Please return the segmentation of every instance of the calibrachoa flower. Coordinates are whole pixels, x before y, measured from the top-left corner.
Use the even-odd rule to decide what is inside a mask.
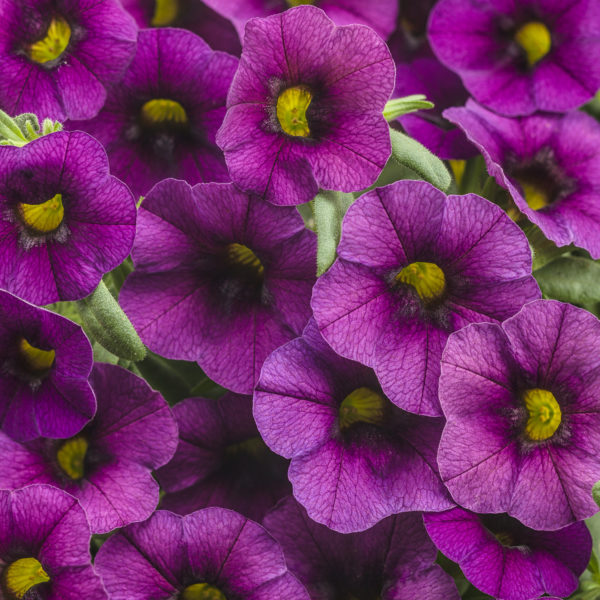
[[[78,434],[68,439],[56,440],[42,438],[21,445],[0,434],[0,488],[14,489],[29,483],[48,483],[77,497],[86,512],[93,533],[101,533],[147,518],[157,506],[159,498],[159,488],[150,471],[163,465],[172,457],[177,445],[177,426],[168,406],[160,394],[154,391],[140,378],[119,366],[97,363],[91,375],[91,382],[97,397],[98,409],[95,418]]]
[[[338,25],[362,24],[372,27],[382,38],[387,38],[393,30],[398,9],[398,3],[394,0],[380,0],[376,3],[365,2],[360,0],[219,0],[205,0],[207,4],[226,17],[232,20],[242,37],[244,33],[244,26],[250,18],[268,16],[302,4],[311,4],[319,7]]]
[[[139,224],[133,255],[135,270],[126,281],[121,292],[121,302],[145,344],[153,351],[169,358],[197,361],[210,378],[236,393],[251,393],[265,358],[276,348],[299,334],[310,316],[309,298],[315,278],[316,236],[307,229],[295,208],[275,207],[260,199],[243,194],[230,184],[201,184],[191,187],[182,181],[168,180],[156,185],[144,201],[139,212]]]
[[[76,300],[87,296],[96,288],[103,274],[118,266],[129,255],[135,233],[136,211],[134,199],[126,185],[110,175],[106,153],[98,142],[85,133],[61,131],[41,137],[22,147],[0,146],[0,286],[36,304],[47,304],[60,300]]]
[[[214,507],[198,511],[184,517],[165,511],[157,511],[144,523],[130,525],[108,539],[100,549],[96,557],[95,564],[112,600],[170,600],[174,598],[187,600],[309,600],[306,590],[288,570],[279,544],[258,524],[230,510]]]
[[[2,431],[18,441],[30,440],[39,436],[62,438],[76,434],[93,416],[96,410],[96,401],[88,380],[93,361],[91,346],[81,327],[63,317],[25,302],[7,292],[0,290],[0,422]]]
[[[111,89],[105,106],[94,120],[69,124],[72,129],[84,129],[103,143],[109,156],[112,172],[128,184],[136,197],[147,193],[154,184],[168,177],[175,177],[187,180],[191,184],[207,181],[229,181],[222,153],[215,144],[215,135],[225,116],[225,98],[238,63],[236,58],[225,53],[213,51],[202,39],[189,31],[166,28],[142,30],[139,35],[136,55],[122,81]]]
[[[598,435],[600,420],[600,323],[593,315],[572,305],[540,300],[525,305],[519,313],[502,324],[475,324],[452,335],[444,351],[440,384],[440,401],[447,421],[439,448],[438,461],[442,477],[457,503],[473,511],[484,513],[507,513],[533,529],[552,530],[591,516],[598,510],[591,493],[592,486],[600,477],[600,463],[597,458],[600,447]]]
[[[179,443],[176,454],[170,462],[156,473],[159,483],[166,492],[161,501],[161,507],[184,515],[208,506],[218,506],[235,510],[254,520],[261,521],[267,511],[275,505],[279,499],[292,492],[287,476],[287,461],[270,451],[261,438],[252,416],[252,397],[233,394],[227,394],[218,400],[199,398],[187,399],[174,406],[173,411],[179,426]]]
[[[312,320],[301,338],[292,341],[272,353],[265,363],[254,396],[254,414],[258,428],[267,444],[275,451],[292,460],[288,473],[296,499],[306,508],[310,517],[332,529],[345,533],[365,530],[390,514],[415,510],[442,511],[453,505],[439,478],[435,458],[443,424],[441,419],[418,417],[398,409],[383,395],[373,370],[336,355],[321,337]]]
[[[13,115],[30,111],[42,117],[49,117],[60,120],[93,118],[98,112],[106,100],[106,87],[119,80],[135,52],[137,29],[134,21],[117,0],[0,0],[0,70],[2,74],[0,81],[0,108]]]
[[[223,150],[232,181],[241,188],[281,205],[301,204],[312,199],[320,187],[348,192],[364,188],[375,182],[390,154],[389,128],[381,113],[394,87],[394,63],[384,42],[371,29],[357,25],[336,27],[321,9],[310,6],[301,6],[264,19],[253,19],[247,23],[240,65],[227,96],[227,113],[216,140]]]
[[[579,522],[557,531],[541,532],[527,528],[515,519],[502,514],[478,515],[458,508],[441,513],[424,515],[427,531],[436,545],[445,556],[458,563],[466,578],[483,592],[501,600],[530,600],[546,593],[566,597],[577,589],[578,577],[585,569],[591,556],[592,540],[585,523]]]
[[[210,7],[201,0],[121,0],[122,5],[132,14],[140,28],[157,27],[174,27],[189,30],[203,38],[212,48],[239,55],[241,51],[240,39],[232,23]]]
[[[401,181],[365,194],[352,205],[345,216],[337,261],[315,284],[312,301],[315,317],[323,336],[339,354],[373,367],[386,396],[401,408],[423,415],[441,415],[437,394],[441,352],[450,333],[472,322],[503,320],[517,312],[524,303],[540,297],[539,289],[531,274],[531,253],[526,237],[499,207],[474,194],[448,197],[425,181]]]
[[[90,529],[83,510],[75,498],[64,492],[48,485],[33,485],[12,492],[0,490],[0,590],[1,597],[6,599],[41,600],[107,600],[107,595],[91,564],[90,547]]]
[[[504,2],[500,0],[440,0],[432,11],[428,31],[429,40],[435,53],[444,64],[460,75],[466,87],[478,101],[497,112],[508,115],[527,115],[539,110],[561,112],[575,108],[593,97],[600,86],[600,5],[594,0],[537,0],[533,2]]]
[[[594,258],[600,258],[600,200],[598,193],[600,182],[600,125],[596,120],[578,110],[562,116],[537,115],[515,119],[498,116],[470,100],[465,108],[453,108],[444,112],[444,116],[460,126],[481,151],[485,158],[488,170],[500,185],[508,189],[519,210],[541,229],[546,236],[560,246],[573,243],[588,250]]]
[[[281,502],[264,520],[264,525],[282,546],[288,567],[308,589],[312,600],[336,600],[340,599],[365,600],[414,600],[420,598],[431,600],[459,600],[458,592],[450,576],[434,563],[437,551],[425,531],[420,513],[410,513],[388,517],[366,532],[344,535],[333,531],[309,519],[304,509],[290,497]]]

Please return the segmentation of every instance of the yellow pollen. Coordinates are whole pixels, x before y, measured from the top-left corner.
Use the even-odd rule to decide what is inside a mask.
[[[255,271],[258,276],[262,277],[264,274],[264,267],[259,259],[253,251],[245,245],[237,243],[233,243],[228,245],[226,250],[228,259],[231,265],[242,266]]]
[[[25,338],[21,338],[19,345],[19,350],[21,358],[22,358],[29,370],[35,373],[42,373],[48,370],[53,366],[55,358],[55,352],[53,349],[49,350],[44,350],[31,345]]]
[[[59,447],[56,456],[58,464],[64,473],[72,480],[80,480],[85,474],[84,466],[85,458],[89,445],[86,439],[81,436],[77,436],[67,440]]]
[[[183,125],[187,124],[188,120],[186,111],[180,103],[176,101],[168,99],[154,99],[147,102],[142,106],[141,111],[142,120],[149,125],[157,125],[166,123],[170,123],[179,125]]]
[[[550,204],[551,200],[546,192],[539,187],[526,181],[518,181],[523,191],[524,198],[531,209],[536,211],[544,208]]]
[[[225,595],[217,588],[207,583],[196,583],[185,588],[181,597],[184,600],[227,600]]]
[[[155,7],[153,16],[150,23],[154,27],[162,27],[171,25],[175,20],[179,13],[179,0],[155,0]]]
[[[416,262],[408,265],[401,270],[396,277],[396,280],[412,286],[424,303],[429,303],[438,299],[442,296],[445,290],[445,276],[442,270],[436,264],[427,262]]]
[[[59,193],[50,199],[40,204],[31,204],[21,203],[18,205],[22,219],[26,226],[35,232],[40,233],[48,233],[57,229],[63,221],[64,215],[64,208],[62,200],[62,195]]]
[[[40,562],[34,558],[23,558],[11,563],[5,570],[3,574],[4,585],[11,594],[18,599],[22,599],[25,595],[33,586],[50,581],[50,578],[43,568]]]
[[[297,137],[308,137],[310,133],[306,112],[312,100],[312,95],[310,91],[304,87],[299,86],[288,88],[278,96],[276,111],[277,117],[282,129],[286,134]]]
[[[530,439],[538,441],[545,440],[553,436],[561,423],[562,415],[560,407],[553,394],[549,391],[541,389],[535,388],[526,391],[523,396],[523,400],[529,414],[529,418],[525,427],[525,431]]]
[[[33,61],[42,64],[52,61],[60,57],[66,49],[69,43],[71,36],[71,29],[67,21],[60,17],[52,19],[44,38],[30,45],[28,52],[29,58]]]
[[[536,21],[531,21],[522,26],[514,35],[514,39],[525,52],[529,66],[533,66],[549,53],[552,43],[550,31],[543,23]]]
[[[381,395],[367,387],[360,387],[355,390],[345,397],[339,408],[339,423],[342,430],[346,429],[358,422],[363,422],[375,425],[380,425],[383,421],[385,413],[385,400]]]

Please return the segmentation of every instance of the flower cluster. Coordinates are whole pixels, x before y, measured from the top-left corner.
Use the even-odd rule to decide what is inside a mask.
[[[16,600],[535,600],[600,598],[600,567],[589,528],[600,503],[600,199],[600,42],[600,4],[594,0],[428,0],[423,2],[323,0],[0,0],[0,584],[0,599]]]

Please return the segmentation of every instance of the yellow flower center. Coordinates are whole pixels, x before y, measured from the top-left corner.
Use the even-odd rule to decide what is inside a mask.
[[[529,415],[525,430],[530,439],[538,441],[549,439],[554,434],[561,423],[562,415],[560,407],[553,394],[549,391],[536,388],[525,391],[523,399]]]
[[[519,183],[523,191],[524,198],[531,209],[536,211],[546,207],[552,202],[547,192],[543,189],[536,185],[523,180],[519,180]]]
[[[60,17],[52,19],[44,38],[30,45],[28,52],[29,58],[33,61],[42,64],[52,61],[60,57],[66,49],[69,43],[71,36],[71,29],[67,21]]]
[[[50,581],[50,578],[43,568],[40,562],[34,558],[23,558],[15,561],[8,565],[3,573],[4,585],[8,592],[18,599],[22,599],[33,586]]]
[[[494,535],[499,542],[504,546],[509,547],[514,545],[514,539],[510,532],[502,531],[497,533],[494,533]]]
[[[396,277],[396,280],[412,286],[416,291],[423,302],[430,303],[440,298],[443,294],[445,290],[445,276],[442,270],[436,264],[427,262],[416,262],[408,265],[401,270]]]
[[[450,159],[449,163],[453,173],[456,181],[459,186],[461,185],[464,175],[466,167],[466,160]]]
[[[47,371],[53,366],[55,358],[55,352],[53,349],[49,350],[44,350],[31,345],[25,338],[21,338],[19,345],[19,351],[21,358],[24,362],[29,370],[34,373],[42,373]]]
[[[89,445],[86,439],[81,436],[77,436],[67,440],[59,447],[56,456],[58,464],[64,473],[72,480],[79,480],[85,475],[84,466],[85,458]]]
[[[227,600],[225,595],[217,588],[206,583],[196,583],[185,588],[181,597],[184,600]]]
[[[38,233],[48,233],[57,229],[63,221],[64,215],[64,208],[62,200],[62,195],[59,193],[47,201],[40,204],[33,204],[19,203],[19,210],[23,221],[27,227]]]
[[[186,111],[180,103],[176,101],[168,99],[153,99],[145,103],[141,109],[142,120],[147,124],[152,125],[159,125],[167,123],[181,125],[187,124],[188,120]]]
[[[245,245],[237,243],[228,244],[226,251],[228,260],[231,265],[245,268],[256,273],[261,278],[264,274],[264,267],[259,259],[253,251]]]
[[[367,387],[360,387],[345,397],[339,409],[339,423],[342,430],[346,429],[358,422],[363,422],[375,425],[380,425],[383,421],[385,413],[385,400],[381,395]]]
[[[552,43],[550,31],[543,23],[536,21],[531,21],[522,26],[514,35],[514,39],[525,52],[529,66],[533,66],[549,53]]]
[[[303,5],[310,5],[314,4],[314,0],[287,0],[287,3],[289,7],[293,7]]]
[[[154,27],[162,27],[171,25],[177,17],[179,13],[179,0],[155,0],[155,7],[153,16],[150,23]]]
[[[286,88],[278,97],[276,111],[277,117],[282,129],[286,134],[297,137],[308,137],[310,133],[306,112],[312,100],[312,95],[309,90],[301,86]]]

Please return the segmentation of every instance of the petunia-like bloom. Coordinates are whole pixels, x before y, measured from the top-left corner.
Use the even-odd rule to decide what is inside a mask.
[[[391,514],[416,510],[441,511],[453,505],[439,477],[435,458],[443,425],[442,420],[415,416],[399,409],[384,396],[372,370],[335,354],[322,338],[312,320],[301,337],[276,350],[265,362],[254,396],[254,415],[263,439],[274,451],[291,460],[289,475],[295,497],[305,508],[312,519],[342,533],[363,531]]]
[[[387,46],[371,29],[356,24],[337,28],[323,11],[313,6],[300,6],[264,19],[253,19],[247,22],[240,65],[227,96],[227,112],[216,141],[223,150],[232,181],[239,187],[280,205],[296,205],[312,200],[319,187],[347,192],[359,190],[371,185],[379,175],[391,152],[389,128],[381,113],[394,87],[394,64]]]
[[[593,484],[600,479],[600,464],[597,458],[600,447],[599,431],[600,415],[600,323],[592,314],[568,304],[540,300],[525,305],[521,311],[502,324],[475,324],[451,335],[443,355],[440,383],[440,401],[447,421],[439,448],[438,462],[443,480],[458,504],[479,513],[507,513],[531,528],[545,530],[556,529],[591,516],[598,510],[591,493]]]
[[[0,287],[36,304],[47,304],[61,300],[77,300],[89,295],[97,286],[103,274],[118,266],[129,255],[135,234],[136,210],[134,198],[126,185],[110,175],[106,154],[100,143],[84,133],[59,131],[39,138],[22,147],[0,146]]]
[[[46,483],[64,490],[77,498],[86,512],[93,533],[103,533],[130,523],[146,519],[156,508],[159,498],[159,486],[150,474],[152,470],[165,464],[174,454],[177,444],[177,426],[168,406],[160,394],[154,391],[140,378],[126,370],[114,365],[97,363],[91,375],[91,382],[98,401],[98,409],[95,418],[75,436],[60,440],[40,438],[28,443],[18,444],[0,432],[0,488],[13,489],[32,483]]]
[[[398,10],[398,3],[394,0],[380,0],[376,3],[365,2],[361,0],[205,0],[205,2],[234,23],[242,38],[244,33],[244,27],[247,21],[254,17],[262,17],[278,13],[299,5],[308,4],[318,6],[338,25],[363,24],[371,27],[385,40],[393,31]]]
[[[566,598],[577,589],[579,576],[585,569],[590,558],[592,547],[591,536],[584,522],[578,522],[557,531],[540,532],[526,527],[516,520],[504,514],[477,515],[459,507],[442,513],[424,515],[425,526],[434,543],[446,557],[458,563],[466,578],[481,591],[501,600],[530,600],[546,593]]]
[[[475,99],[496,112],[512,116],[532,114],[537,111],[564,112],[577,107],[593,97],[600,86],[600,4],[595,0],[541,0],[521,2],[506,2],[502,0],[440,0],[433,10],[429,21],[428,36],[432,47],[441,62],[460,75],[465,86]]]
[[[545,235],[560,247],[573,243],[588,250],[594,258],[600,258],[600,201],[598,194],[600,183],[600,123],[580,110],[559,116],[545,115],[517,118],[500,117],[472,101],[464,108],[453,108],[445,111],[444,116],[461,127],[485,157],[488,171],[498,183],[509,191],[518,209],[542,230]]]
[[[238,64],[238,59],[223,52],[214,51],[198,36],[188,31],[177,29],[163,28],[140,31],[135,57],[120,83],[112,88],[102,110],[94,120],[68,124],[71,129],[83,129],[99,140],[104,146],[109,157],[112,172],[130,186],[135,196],[145,195],[155,183],[169,177],[185,179],[191,184],[208,181],[230,181],[222,153],[215,143],[215,135],[223,120],[227,92]]]
[[[241,49],[240,39],[236,30],[230,20],[222,16],[201,0],[121,0],[122,4],[135,19],[140,28],[157,27],[174,27],[189,30],[203,38],[213,49],[227,52],[239,56]]]
[[[64,492],[48,485],[32,485],[15,491],[0,490],[0,565],[1,597],[10,600],[82,600],[107,600],[107,595],[92,565],[89,548],[91,535],[85,513],[75,498]]]
[[[108,87],[119,80],[135,52],[137,28],[133,19],[123,8],[118,0],[0,0],[0,108],[12,115],[27,112],[59,120],[93,118],[105,102]]]
[[[429,600],[459,600],[459,595],[452,578],[434,563],[437,551],[426,533],[420,513],[408,513],[389,517],[365,532],[345,535],[333,531],[311,520],[301,506],[291,498],[284,499],[265,517],[264,526],[282,546],[288,567],[306,587],[312,600],[336,600],[341,599],[364,600],[413,600],[420,597]]]
[[[390,35],[387,43],[396,62],[399,63],[410,62],[416,58],[430,55],[431,51],[427,42],[426,32],[429,15],[437,0],[419,0],[419,2],[399,2],[398,15],[395,31]]]
[[[289,207],[275,207],[260,199],[243,194],[230,184],[198,184],[192,188],[183,181],[168,180],[156,185],[141,205],[133,257],[135,269],[123,286],[120,298],[122,305],[145,344],[153,351],[168,358],[196,361],[211,379],[237,393],[251,394],[259,375],[262,363],[275,348],[299,335],[310,316],[309,298],[315,280],[316,236],[306,229],[296,209]]]
[[[218,506],[235,510],[256,521],[261,521],[268,510],[275,506],[278,500],[292,492],[287,476],[288,462],[270,451],[261,438],[252,416],[252,397],[233,394],[227,394],[218,400],[199,398],[190,398],[173,406],[173,412],[179,426],[179,443],[176,454],[169,463],[157,471],[156,475],[161,486],[166,492],[161,501],[161,508],[181,514],[188,514],[196,510],[210,506]]]
[[[0,289],[0,429],[15,440],[26,441],[40,436],[62,438],[74,435],[93,417],[96,410],[96,401],[88,380],[93,361],[91,345],[80,326],[57,314],[34,306]]]
[[[336,352],[373,368],[387,397],[400,408],[423,415],[441,415],[437,392],[442,351],[450,333],[472,322],[501,321],[516,313],[524,303],[540,297],[540,291],[531,274],[531,253],[526,237],[499,207],[476,195],[446,196],[428,183],[419,181],[401,181],[365,194],[352,205],[345,216],[337,260],[315,285],[312,301],[315,317],[323,336]]]
[[[213,507],[198,511],[184,517],[165,511],[157,511],[145,522],[128,526],[109,538],[99,550],[95,560],[95,565],[112,600],[169,600],[176,598],[185,600],[310,600],[302,584],[287,570],[281,547],[260,525],[231,510]]]

